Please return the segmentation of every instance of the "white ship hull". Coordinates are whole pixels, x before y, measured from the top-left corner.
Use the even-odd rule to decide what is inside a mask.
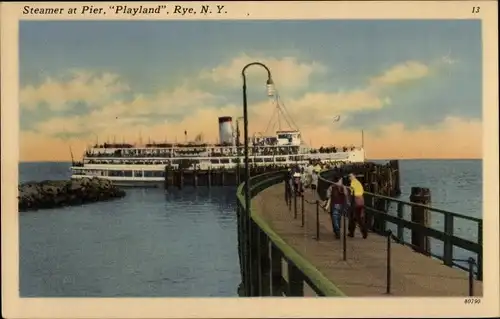
[[[223,169],[228,171],[237,170],[239,157],[240,167],[243,168],[243,157],[233,156],[226,157],[204,157],[168,158],[146,157],[127,158],[99,157],[98,158],[88,157],[84,158],[83,166],[74,166],[71,168],[72,172],[72,178],[75,179],[86,177],[90,178],[97,177],[111,180],[116,186],[131,187],[155,187],[162,186],[165,180],[165,176],[166,166],[173,170],[179,169],[179,162],[186,161],[194,162],[188,167],[183,167],[185,171],[200,170],[198,171],[219,170]],[[310,160],[313,160],[324,163],[345,163],[364,162],[364,149],[355,149],[347,152],[296,154],[268,156],[249,156],[251,166],[276,166],[289,167],[297,165],[304,166],[309,164]],[[151,164],[142,164],[145,162],[151,162]]]

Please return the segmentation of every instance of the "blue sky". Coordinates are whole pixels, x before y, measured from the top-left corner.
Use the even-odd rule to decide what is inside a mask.
[[[53,118],[83,121],[90,112],[111,107],[113,102],[132,103],[138,96],[158,102],[159,92],[172,92],[178,87],[205,92],[209,101],[194,100],[198,105],[181,105],[182,110],[164,111],[162,105],[151,105],[139,116],[143,125],[157,125],[164,122],[179,123],[196,113],[196,108],[237,108],[241,103],[241,79],[236,68],[233,83],[213,80],[215,75],[200,78],[200,71],[214,72],[242,56],[247,59],[272,60],[277,65],[287,59],[290,69],[274,75],[281,97],[292,113],[301,117],[299,109],[294,113],[293,106],[312,94],[339,94],[343,96],[357,92],[368,93],[389,101],[382,107],[363,107],[360,102],[350,109],[349,103],[337,110],[335,104],[325,113],[345,115],[339,126],[345,129],[361,128],[376,131],[383,127],[397,123],[409,130],[438,126],[448,117],[481,120],[481,103],[482,72],[481,22],[477,20],[317,20],[309,21],[20,21],[20,77],[21,97],[29,95],[23,88],[32,87],[30,98],[21,99],[21,131],[43,133],[43,123]],[[64,83],[74,77],[76,72],[87,72],[89,85],[103,74],[113,74],[127,89],[117,89],[116,94],[98,93],[107,97],[102,100],[80,96],[61,101],[66,107],[51,108],[51,99],[42,97],[47,93],[35,91],[49,81],[60,84],[50,91],[52,95],[58,94],[55,90],[65,88]],[[387,82],[374,93],[371,83],[392,71],[393,76],[414,70],[418,75],[402,75],[402,79]],[[261,83],[256,80],[249,83],[251,103],[266,103]],[[81,130],[74,134],[82,136],[97,132],[98,128],[92,128],[92,132]],[[305,127],[314,127],[312,120],[303,122]],[[256,70],[257,77],[265,78],[265,72]],[[292,76],[305,74],[304,81]],[[119,116],[132,114],[125,109]],[[53,130],[46,135],[56,136],[57,132]],[[332,98],[332,103],[345,100]],[[27,100],[31,107],[23,107]]]

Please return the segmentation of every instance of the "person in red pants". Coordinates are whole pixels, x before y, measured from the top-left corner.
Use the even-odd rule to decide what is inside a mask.
[[[348,227],[348,237],[354,237],[355,228],[357,223],[361,231],[363,238],[367,239],[368,233],[366,221],[364,201],[364,189],[362,183],[351,172],[348,176],[350,183],[350,191],[353,198],[352,200],[353,204],[350,210],[349,222]]]
[[[348,205],[348,189],[344,185],[342,181],[342,176],[337,176],[333,177],[333,182],[327,190],[327,200],[323,208],[330,211],[331,218],[333,231],[336,239],[340,239],[340,228],[341,216]]]

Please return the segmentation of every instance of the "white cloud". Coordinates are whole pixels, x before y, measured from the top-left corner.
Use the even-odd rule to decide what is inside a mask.
[[[109,74],[95,75],[82,71],[73,73],[73,77],[66,82],[51,79],[36,88],[29,86],[22,89],[22,101],[31,108],[43,100],[54,110],[62,110],[69,107],[68,102],[81,100],[95,105],[90,113],[82,116],[51,118],[37,125],[33,128],[42,134],[53,135],[64,133],[83,134],[89,132],[101,135],[112,135],[117,134],[127,136],[131,130],[135,132],[141,130],[153,132],[162,136],[175,134],[185,129],[204,133],[208,137],[213,138],[217,137],[217,116],[230,116],[237,117],[241,115],[240,101],[227,101],[227,97],[193,88],[185,84],[149,95],[137,93],[131,101],[124,100],[119,95],[129,88],[117,75]],[[391,98],[383,94],[383,88],[427,76],[430,67],[418,62],[410,61],[392,67],[371,79],[365,88],[332,92],[310,92],[295,98],[283,96],[283,101],[290,116],[299,127],[304,129],[308,128],[331,127],[333,116],[340,115],[343,122],[352,112],[364,110],[377,110],[391,105]],[[310,64],[300,63],[294,58],[287,57],[280,59],[261,59],[271,67],[276,76],[275,81],[280,88],[284,83],[290,88],[306,85],[313,74],[324,72],[325,68],[319,64]],[[226,82],[239,83],[238,78],[242,67],[250,58],[245,55],[232,60],[225,66],[221,66],[210,72],[203,71],[199,76],[209,78],[221,84]],[[269,100],[260,103],[249,105],[253,130],[264,130],[274,110],[273,105]],[[266,77],[265,72],[254,67],[248,76]],[[156,123],[153,128],[150,123]]]
[[[380,87],[392,85],[396,85],[401,83],[419,79],[428,76],[430,71],[429,67],[426,65],[417,61],[408,61],[401,64],[396,65],[387,70],[380,75],[375,77],[370,80],[370,84],[374,87]]]
[[[40,103],[46,103],[49,109],[56,111],[64,110],[68,108],[71,102],[85,102],[90,106],[98,107],[103,103],[115,98],[117,94],[124,92],[128,90],[128,86],[121,82],[118,75],[109,73],[104,73],[97,75],[84,71],[71,71],[69,81],[64,81],[59,79],[47,78],[45,82],[36,87],[29,85],[20,90],[20,106],[30,109],[38,107]]]
[[[390,98],[379,97],[374,91],[366,89],[364,90],[345,91],[329,93],[324,92],[312,93],[308,93],[296,99],[289,100],[285,98],[282,101],[291,117],[296,123],[300,127],[316,126],[325,123],[331,123],[331,119],[337,115],[341,115],[341,119],[345,119],[347,114],[362,110],[371,110],[380,109],[390,104]],[[270,103],[264,102],[251,108],[261,114],[269,114],[270,117],[272,112]]]
[[[56,117],[40,123],[36,125],[36,130],[43,133],[47,135],[66,134],[75,134],[86,132],[86,128],[89,124],[92,125],[92,123],[87,123],[78,117],[68,117],[70,118],[62,117]]]
[[[137,95],[133,101],[128,106],[128,115],[145,115],[154,114],[169,115],[173,116],[178,115],[182,115],[188,113],[190,108],[196,108],[205,107],[213,103],[217,100],[217,96],[213,94],[197,89],[191,89],[185,86],[181,86],[168,91],[162,91],[153,96],[149,97],[141,95]]]
[[[317,62],[308,63],[299,61],[294,57],[270,58],[255,56],[250,56],[243,54],[228,62],[220,65],[210,70],[203,70],[198,77],[203,80],[209,80],[221,85],[238,86],[242,86],[241,73],[242,69],[246,64],[257,61],[263,63],[268,66],[277,85],[281,88],[288,89],[286,88],[295,89],[309,86],[311,77],[317,74],[325,73],[327,70],[325,66]],[[257,66],[247,68],[246,73],[248,80],[258,78],[264,80],[268,78],[265,70]]]

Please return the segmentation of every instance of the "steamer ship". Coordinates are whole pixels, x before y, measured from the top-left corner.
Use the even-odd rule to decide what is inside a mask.
[[[71,169],[73,179],[88,177],[97,177],[110,180],[118,186],[145,186],[160,185],[165,179],[165,173],[167,165],[171,170],[235,170],[239,165],[244,166],[244,147],[241,141],[239,124],[243,117],[235,118],[236,126],[233,125],[233,118],[229,116],[218,117],[219,131],[219,139],[217,143],[204,143],[201,133],[192,141],[188,141],[187,131],[184,132],[185,138],[185,143],[167,142],[156,143],[151,141],[145,144],[119,143],[112,143],[96,144],[86,149],[81,162],[73,162]],[[275,110],[265,132],[269,132],[269,128],[276,115],[278,127],[274,134],[256,133],[249,137],[249,164],[256,166],[278,166],[282,167],[303,166],[313,163],[328,163],[332,164],[365,162],[365,152],[363,147],[347,146],[337,147],[333,146],[314,148],[306,144],[299,129],[294,124],[277,95],[273,101],[275,105]],[[288,125],[288,129],[282,129],[281,124],[283,118]]]

